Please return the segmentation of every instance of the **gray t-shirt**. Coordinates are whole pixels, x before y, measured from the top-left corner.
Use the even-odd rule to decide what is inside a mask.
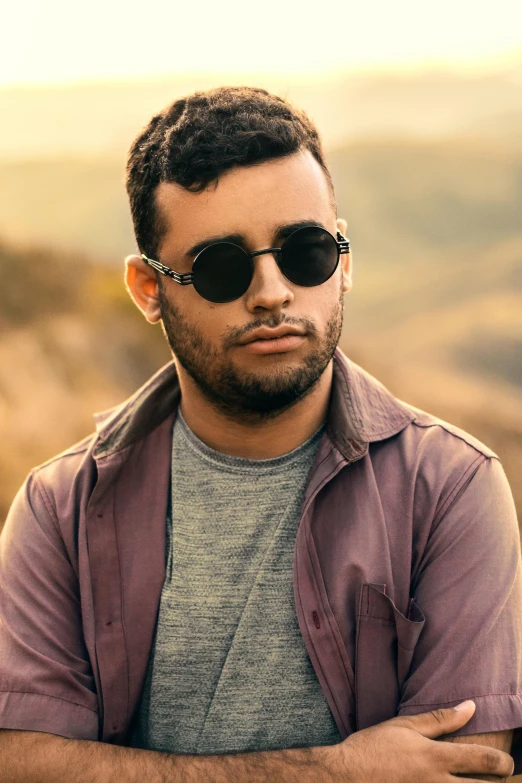
[[[293,588],[293,560],[294,544],[307,480],[323,430],[293,451],[274,459],[254,460],[229,456],[211,449],[196,437],[179,414],[174,425],[171,494],[167,524],[167,565],[155,637],[144,690],[131,737],[130,745],[182,754],[210,754],[335,744],[341,738],[306,650],[296,617]]]

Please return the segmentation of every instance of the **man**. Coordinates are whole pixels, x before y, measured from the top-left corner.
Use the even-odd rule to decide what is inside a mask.
[[[351,781],[355,783],[440,783],[464,776],[476,780],[503,780],[512,773],[512,730],[522,725],[521,680],[522,641],[520,548],[513,500],[498,456],[472,436],[400,401],[338,350],[345,295],[353,285],[345,220],[337,219],[334,192],[317,133],[307,117],[261,89],[225,88],[183,98],[153,118],[134,143],[129,155],[127,185],[140,254],[126,258],[126,288],[150,324],[160,322],[175,357],[126,402],[97,416],[97,432],[32,471],[13,502],[1,540],[0,781],[79,783],[112,781]]]

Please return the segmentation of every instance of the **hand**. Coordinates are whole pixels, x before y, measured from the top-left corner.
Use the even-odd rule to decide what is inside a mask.
[[[472,744],[462,744],[433,741],[440,736],[456,731],[469,721],[475,710],[475,704],[470,700],[451,708],[439,709],[413,716],[398,717],[350,735],[343,743],[323,749],[331,752],[330,760],[326,765],[331,775],[330,783],[397,783],[449,783],[465,775],[472,780],[477,780],[473,775],[494,775],[504,779],[513,774],[514,762],[510,755],[494,748]]]

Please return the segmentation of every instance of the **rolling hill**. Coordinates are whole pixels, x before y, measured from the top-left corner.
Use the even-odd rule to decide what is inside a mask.
[[[354,259],[354,289],[347,298],[342,345],[348,355],[383,381],[398,396],[465,428],[487,443],[502,457],[518,506],[522,510],[522,104],[522,68],[506,73],[461,76],[438,74],[359,76],[314,83],[268,84],[308,110],[324,135],[341,213],[348,220]],[[215,83],[218,77],[201,76],[187,81],[30,90],[0,90],[0,114],[10,120],[0,124],[0,262],[3,282],[0,299],[0,518],[28,469],[92,431],[92,412],[120,402],[171,357],[160,328],[152,329],[134,307],[123,286],[123,257],[136,248],[123,183],[125,150],[142,122],[176,95]]]
[[[6,118],[0,125],[0,159],[7,160],[63,156],[70,157],[117,155],[126,150],[138,130],[157,111],[178,97],[196,90],[231,84],[246,84],[263,87],[286,97],[307,111],[318,125],[327,147],[332,148],[353,140],[398,137],[430,139],[442,139],[456,136],[499,137],[520,146],[521,138],[516,126],[522,114],[522,55],[518,62],[501,71],[460,74],[448,71],[438,71],[350,73],[312,78],[280,77],[255,74],[199,73],[164,79],[123,82],[88,83],[50,87],[0,87],[0,117]]]
[[[356,142],[331,150],[328,155],[339,203],[339,213],[347,219],[354,252],[361,263],[383,266],[414,262],[437,254],[439,265],[455,251],[468,255],[481,254],[489,246],[522,235],[522,150],[475,142],[449,139],[444,141],[408,140]],[[40,160],[0,163],[0,235],[13,242],[44,244],[75,253],[82,252],[98,260],[119,265],[123,257],[134,250],[135,244],[124,185],[124,164],[122,158],[101,158]]]
[[[0,292],[0,520],[3,516],[28,470],[93,431],[92,413],[120,402],[172,357],[159,326],[151,327],[136,309],[123,286],[123,269],[97,264],[77,255],[0,245],[0,272],[5,283]],[[522,388],[519,377],[522,341],[522,241],[492,247],[480,262],[454,256],[438,277],[434,265],[418,264],[416,268],[388,269],[386,275],[357,275],[354,289],[346,298],[345,324],[341,345],[347,354],[386,384],[398,397],[463,427],[492,447],[501,456],[513,490],[520,515],[522,511]]]

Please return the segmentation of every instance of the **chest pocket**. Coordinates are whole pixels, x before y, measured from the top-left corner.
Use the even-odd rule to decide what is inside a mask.
[[[402,688],[409,671],[415,646],[425,623],[424,615],[416,603],[411,599],[408,619],[401,613],[390,598],[385,593],[385,585],[378,585],[363,583],[360,590],[357,612],[355,683],[357,730],[361,730],[396,716]]]

